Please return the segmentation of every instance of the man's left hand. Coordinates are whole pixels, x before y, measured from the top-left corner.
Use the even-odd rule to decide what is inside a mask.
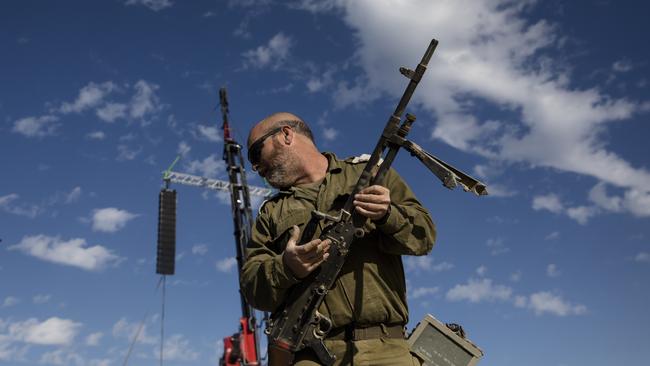
[[[390,198],[390,191],[388,188],[378,185],[373,185],[363,189],[355,195],[354,205],[356,210],[358,213],[375,221],[382,219],[389,211],[391,201]]]

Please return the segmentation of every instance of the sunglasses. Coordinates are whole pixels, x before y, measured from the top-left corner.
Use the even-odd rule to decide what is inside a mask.
[[[252,143],[248,149],[248,159],[250,163],[254,166],[258,165],[261,158],[261,152],[264,145],[265,140],[281,131],[286,126],[282,126],[273,129],[269,131],[265,134]]]

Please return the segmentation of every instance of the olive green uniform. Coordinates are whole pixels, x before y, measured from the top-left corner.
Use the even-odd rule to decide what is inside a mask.
[[[421,206],[410,189],[392,168],[387,174],[382,185],[390,190],[391,208],[387,217],[377,223],[368,220],[364,228],[366,236],[355,240],[337,280],[318,311],[332,319],[334,329],[352,324],[356,327],[383,325],[389,326],[404,325],[408,322],[405,279],[401,255],[425,255],[431,250],[435,237],[435,227],[426,209]],[[244,265],[241,286],[245,296],[251,305],[261,310],[273,312],[281,305],[290,288],[299,281],[282,261],[282,253],[287,244],[292,226],[298,225],[302,232],[314,209],[334,216],[342,208],[365,166],[365,161],[354,159],[338,160],[334,154],[324,153],[329,162],[325,179],[317,185],[296,186],[280,192],[262,205],[252,232],[252,237],[247,249],[247,260]],[[344,341],[327,341],[328,348],[337,353],[332,347],[346,352]],[[355,355],[355,364],[359,364],[356,359],[359,349],[350,351]],[[374,340],[362,340],[353,342],[367,344]],[[314,237],[320,236],[321,226]],[[396,339],[385,339],[388,344]],[[298,353],[297,360],[302,358]]]

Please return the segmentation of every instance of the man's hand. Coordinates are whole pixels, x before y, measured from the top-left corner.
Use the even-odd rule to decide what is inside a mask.
[[[297,245],[300,235],[300,229],[294,225],[292,229],[291,236],[283,253],[283,260],[297,278],[304,278],[315,269],[330,256],[328,252],[331,242],[329,239],[322,241],[318,239],[313,240],[303,245]]]
[[[390,199],[390,191],[388,188],[378,185],[373,185],[363,189],[355,195],[354,205],[356,210],[358,213],[375,221],[381,220],[389,212],[391,200]]]

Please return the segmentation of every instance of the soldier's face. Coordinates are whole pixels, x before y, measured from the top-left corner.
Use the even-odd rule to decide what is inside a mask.
[[[276,188],[286,188],[291,186],[295,180],[295,173],[297,166],[297,161],[290,150],[283,148],[282,144],[277,141],[276,136],[271,136],[260,146],[256,162],[252,168],[257,171],[259,175],[266,179],[270,185]]]

